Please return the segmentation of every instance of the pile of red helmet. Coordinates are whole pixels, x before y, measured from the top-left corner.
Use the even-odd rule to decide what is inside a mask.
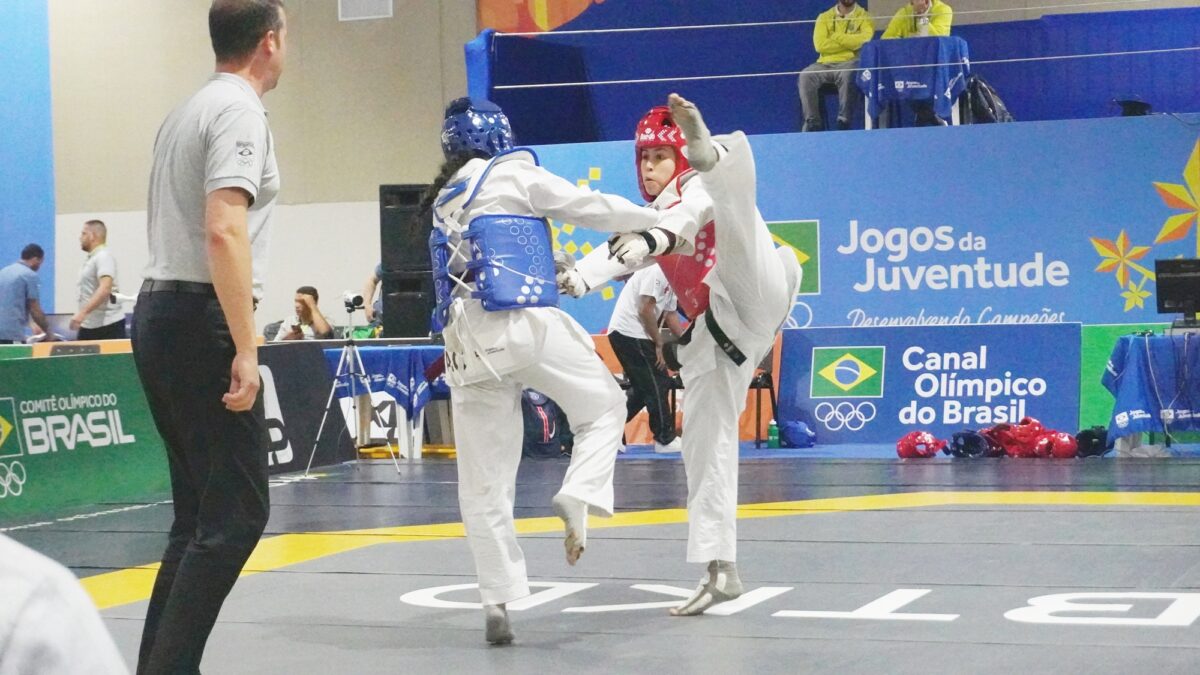
[[[907,434],[897,442],[897,455],[902,458],[927,458],[935,456],[940,452],[956,457],[996,457],[1005,456],[1017,458],[1051,457],[1060,458],[1072,458],[1077,456],[1079,448],[1076,438],[1069,433],[1047,429],[1037,419],[1026,417],[1016,424],[1001,424],[975,431],[964,431],[955,433],[949,442],[937,439],[927,431],[914,431]]]

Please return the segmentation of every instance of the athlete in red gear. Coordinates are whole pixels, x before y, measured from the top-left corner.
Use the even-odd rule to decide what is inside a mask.
[[[600,249],[560,276],[561,289],[577,296],[652,258],[662,267],[693,325],[679,345],[677,356],[686,392],[683,405],[683,455],[688,481],[689,531],[687,561],[707,564],[707,571],[694,595],[670,613],[674,615],[698,615],[717,603],[737,598],[743,590],[736,568],[736,522],[739,437],[738,421],[756,365],[773,346],[777,332],[790,313],[802,273],[792,248],[777,248],[756,206],[755,164],[749,143],[743,132],[711,138],[696,106],[672,93],[668,106],[654,107],[638,125],[636,145],[640,190],[662,214],[656,226],[644,232],[619,235],[610,240],[609,251]]]

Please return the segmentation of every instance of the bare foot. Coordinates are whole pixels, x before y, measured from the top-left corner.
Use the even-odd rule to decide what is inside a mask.
[[[565,532],[564,545],[568,564],[574,566],[581,556],[586,546],[586,535],[587,505],[582,501],[569,495],[559,494],[552,499],[552,506],[556,515],[563,520]]]
[[[668,98],[669,106],[674,120],[682,129],[687,141],[687,157],[692,167],[701,172],[711,170],[718,160],[718,155],[713,145],[709,131],[703,120],[697,106],[676,94],[672,93]]]

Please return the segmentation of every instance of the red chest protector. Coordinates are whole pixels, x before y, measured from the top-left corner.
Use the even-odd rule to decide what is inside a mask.
[[[716,263],[714,224],[710,221],[698,231],[693,252],[689,255],[675,254],[658,257],[657,261],[677,297],[679,306],[690,319],[697,319],[709,306],[709,287],[702,283]],[[640,120],[635,137],[635,170],[640,175],[641,153],[644,149],[663,146],[674,148],[675,157],[675,174],[663,194],[650,195],[640,180],[638,186],[647,202],[675,199],[668,209],[680,204],[684,183],[696,176],[682,151],[687,141],[675,123],[667,106],[655,106]]]
[[[657,261],[677,298],[680,309],[691,319],[699,317],[709,306],[709,287],[703,282],[715,265],[716,254],[714,222],[710,221],[699,230],[696,237],[694,251],[690,254],[674,254],[658,257]]]

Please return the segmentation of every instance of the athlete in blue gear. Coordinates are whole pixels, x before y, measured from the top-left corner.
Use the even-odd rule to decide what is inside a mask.
[[[463,98],[451,103],[446,112],[441,139],[446,162],[424,202],[432,211],[435,231],[431,240],[440,318],[446,345],[446,380],[451,385],[459,480],[460,507],[478,575],[488,642],[501,645],[514,639],[505,604],[530,594],[523,554],[518,544],[513,519],[515,479],[521,455],[523,432],[520,402],[522,389],[533,388],[558,402],[572,424],[576,444],[560,491],[553,499],[554,512],[564,521],[567,563],[574,565],[586,546],[587,513],[611,516],[613,508],[613,471],[625,419],[624,396],[595,350],[590,335],[559,307],[547,217],[609,232],[650,229],[658,219],[656,212],[623,199],[582,188],[540,167],[533,151],[513,147],[511,128],[501,109],[489,101]]]

